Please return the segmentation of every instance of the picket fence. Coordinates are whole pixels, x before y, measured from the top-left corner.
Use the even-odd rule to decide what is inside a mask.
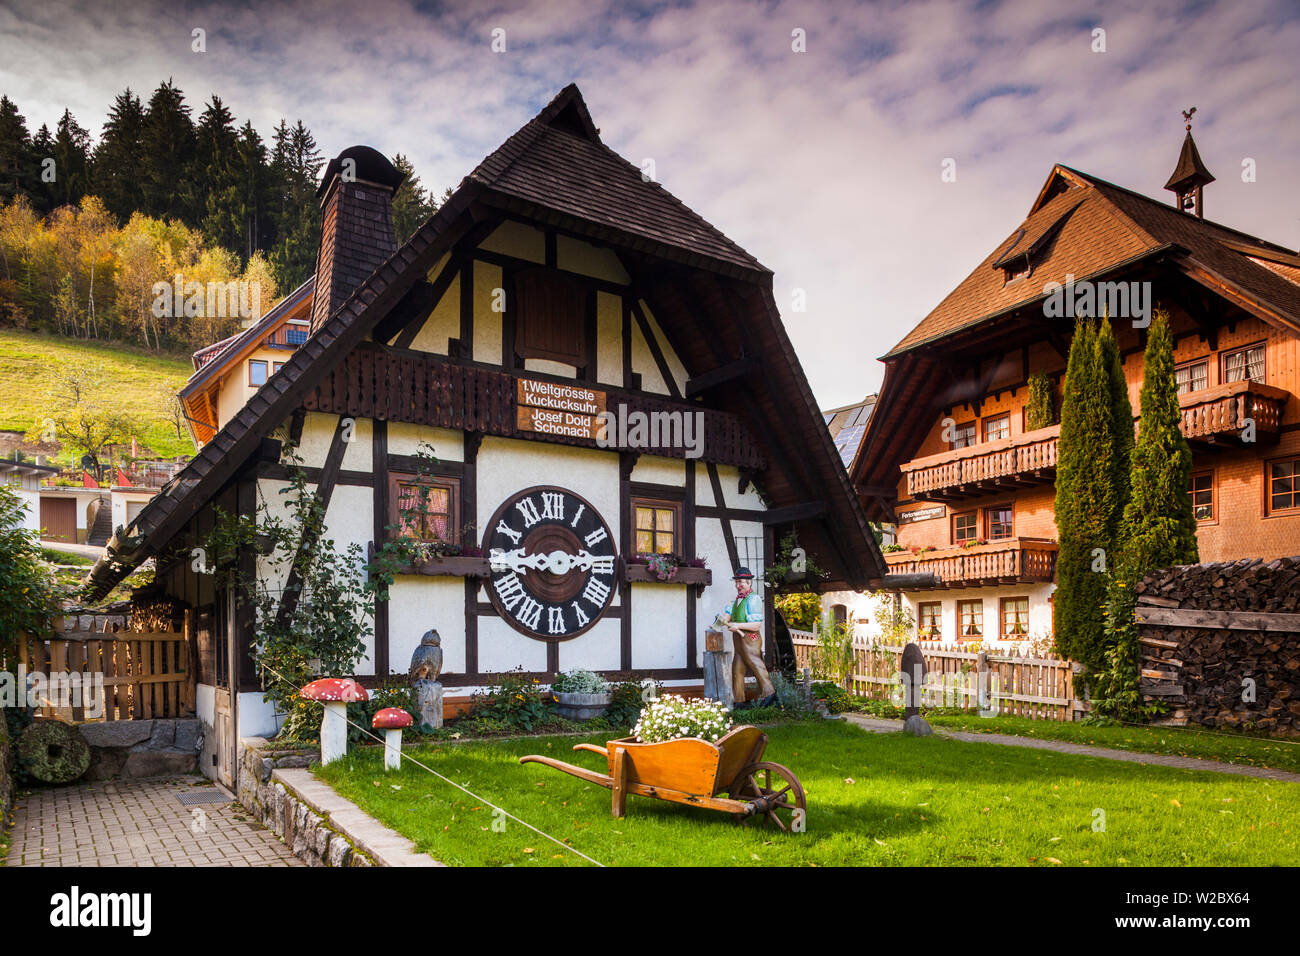
[[[920,645],[926,669],[926,701],[929,705],[977,710],[980,688],[985,688],[999,715],[1062,721],[1073,721],[1087,711],[1087,703],[1074,699],[1074,664],[1067,660],[1018,653],[1014,650],[993,652],[965,650],[957,646],[927,642]],[[853,642],[855,662],[852,675],[845,681],[845,688],[855,695],[877,700],[900,699],[902,646],[883,645],[856,636]],[[812,669],[816,637],[812,632],[791,630],[798,670]]]

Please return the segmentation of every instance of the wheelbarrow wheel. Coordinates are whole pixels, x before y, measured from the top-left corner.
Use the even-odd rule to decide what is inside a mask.
[[[763,761],[751,765],[741,772],[737,779],[737,785],[731,793],[732,798],[755,803],[754,815],[745,819],[761,819],[775,823],[783,832],[804,832],[806,805],[805,795],[802,786],[791,770],[777,763]]]

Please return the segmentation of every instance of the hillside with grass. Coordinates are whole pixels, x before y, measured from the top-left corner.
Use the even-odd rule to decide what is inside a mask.
[[[45,418],[64,385],[68,370],[92,364],[99,366],[112,394],[100,395],[100,400],[130,419],[138,442],[163,458],[196,453],[188,432],[182,427],[179,436],[169,402],[194,370],[188,355],[149,353],[121,343],[105,343],[71,339],[67,337],[0,328],[0,430],[26,432]]]

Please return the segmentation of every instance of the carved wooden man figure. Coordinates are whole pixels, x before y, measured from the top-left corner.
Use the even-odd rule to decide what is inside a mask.
[[[748,568],[740,567],[734,577],[737,596],[720,617],[721,622],[731,631],[735,650],[732,665],[732,682],[735,701],[739,703],[746,699],[745,678],[747,673],[752,673],[757,679],[760,690],[761,704],[775,701],[775,691],[762,657],[762,634],[764,615],[763,601],[753,590],[754,575]]]

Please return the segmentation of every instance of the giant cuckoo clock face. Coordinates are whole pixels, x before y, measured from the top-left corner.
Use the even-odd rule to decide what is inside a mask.
[[[562,488],[536,487],[514,494],[494,513],[484,538],[492,571],[487,587],[491,602],[499,614],[517,630],[537,639],[556,641],[577,637],[595,624],[611,602],[615,587],[615,542],[602,516],[583,498]]]

